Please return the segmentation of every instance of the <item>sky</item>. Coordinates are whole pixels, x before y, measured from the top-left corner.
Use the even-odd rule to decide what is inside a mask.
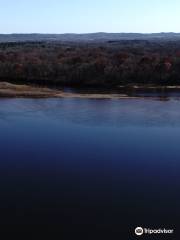
[[[0,33],[79,33],[102,32],[133,32],[150,33],[155,32],[180,32],[180,0],[0,0]]]

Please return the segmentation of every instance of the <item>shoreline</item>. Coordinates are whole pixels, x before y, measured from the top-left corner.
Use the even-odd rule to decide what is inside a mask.
[[[180,86],[167,86],[163,87],[159,86],[136,86],[138,85],[130,86],[117,86],[116,91],[120,90],[124,90],[125,93],[122,92],[118,93],[107,93],[107,91],[104,93],[98,93],[100,92],[93,93],[89,93],[89,91],[85,92],[82,93],[77,91],[71,92],[66,91],[62,90],[54,89],[46,87],[40,87],[28,85],[23,84],[25,85],[14,84],[7,82],[0,82],[0,98],[55,98],[70,98],[91,99],[129,99],[150,98],[152,99],[157,98],[162,98],[167,96],[140,96],[132,95],[128,94],[128,90],[129,88],[129,92],[138,90],[140,94],[141,93],[148,93],[148,91],[156,92],[172,91],[177,90],[180,94]]]

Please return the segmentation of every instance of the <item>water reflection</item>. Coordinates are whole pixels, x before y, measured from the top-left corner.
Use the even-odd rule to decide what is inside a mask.
[[[27,118],[36,117],[37,120],[42,117],[48,119],[60,122],[70,122],[76,124],[91,125],[100,127],[102,126],[113,127],[140,126],[179,126],[180,124],[179,120],[180,116],[179,106],[180,102],[176,99],[172,99],[168,102],[145,99],[133,100],[135,99],[123,100],[89,100],[67,99],[36,100],[20,99],[13,100],[0,100],[0,121],[7,121],[17,118]]]

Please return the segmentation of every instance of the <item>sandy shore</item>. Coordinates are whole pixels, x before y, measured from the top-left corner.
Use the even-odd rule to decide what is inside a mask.
[[[21,98],[19,97],[28,98],[67,98],[98,99],[133,99],[144,98],[141,96],[129,96],[128,94],[124,94],[118,93],[117,94],[111,93],[84,93],[70,92],[66,92],[62,90],[51,89],[46,87],[35,87],[27,85],[21,85],[13,84],[6,82],[0,82],[0,98]],[[134,86],[130,89],[140,89],[145,91],[146,90],[156,89],[157,91],[160,89],[164,89],[164,87],[163,88],[158,86],[156,87],[148,86],[142,87]],[[175,90],[180,91],[180,86],[169,86],[165,87],[166,90]],[[148,98],[154,98],[152,97],[145,97]]]
[[[34,87],[26,85],[19,85],[13,84],[6,82],[0,82],[0,97],[35,97],[39,98],[44,97],[52,97],[59,93],[59,91],[55,91],[47,88]]]
[[[35,87],[30,86],[26,85],[19,85],[13,84],[6,82],[0,82],[0,98],[6,97],[7,98],[19,97],[30,98],[80,98],[99,99],[116,99],[129,98],[129,96],[125,94],[106,94],[100,93],[96,94],[84,93],[74,93],[66,92],[59,90],[55,90],[47,88]]]

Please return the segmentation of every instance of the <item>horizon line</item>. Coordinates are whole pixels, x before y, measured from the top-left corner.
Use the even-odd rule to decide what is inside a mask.
[[[0,33],[0,35],[14,35],[23,34],[28,35],[32,34],[41,35],[60,35],[71,34],[78,35],[95,34],[140,34],[144,35],[144,34],[148,35],[153,34],[180,34],[180,32],[165,32],[161,31],[163,32],[88,32],[84,33],[72,32],[56,33],[52,33],[48,32],[50,33],[40,32],[18,32],[4,33]]]

